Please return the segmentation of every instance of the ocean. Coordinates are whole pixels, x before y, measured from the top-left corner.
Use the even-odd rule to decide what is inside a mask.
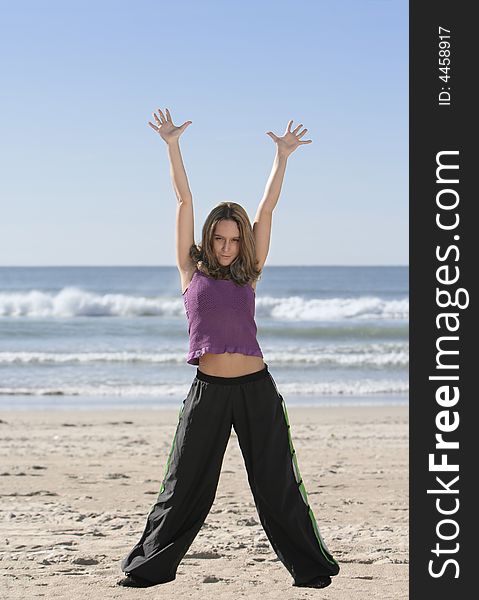
[[[196,367],[186,363],[188,335],[177,267],[108,267],[0,267],[0,409],[180,407],[196,373]],[[408,324],[409,312],[408,267],[265,266],[256,290],[256,319],[259,343],[273,378],[288,405],[408,404]]]

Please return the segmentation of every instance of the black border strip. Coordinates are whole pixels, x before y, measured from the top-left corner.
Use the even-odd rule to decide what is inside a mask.
[[[420,600],[430,597],[436,600],[473,597],[477,592],[473,583],[473,541],[478,527],[471,516],[476,504],[474,491],[478,469],[474,462],[478,452],[473,440],[479,439],[475,418],[478,399],[473,375],[479,368],[476,364],[476,336],[479,332],[475,308],[479,270],[475,264],[479,254],[475,241],[479,236],[473,216],[478,200],[473,188],[477,167],[473,136],[477,123],[473,86],[477,80],[477,67],[473,70],[473,56],[477,55],[476,42],[478,37],[472,13],[473,2],[410,2],[410,342],[410,598]]]

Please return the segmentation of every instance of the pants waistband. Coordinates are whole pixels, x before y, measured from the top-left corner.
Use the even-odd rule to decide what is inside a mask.
[[[211,375],[204,373],[197,368],[196,374],[196,378],[202,381],[224,385],[241,384],[262,379],[262,378],[267,377],[269,373],[268,366],[265,362],[265,366],[262,370],[251,373],[245,375],[234,377],[224,377]]]

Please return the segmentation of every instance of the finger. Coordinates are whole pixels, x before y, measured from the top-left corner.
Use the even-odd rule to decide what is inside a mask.
[[[160,115],[162,120],[161,122],[165,121],[166,122],[167,120],[165,116],[161,110],[162,109],[158,109],[158,111]]]
[[[159,128],[153,124],[153,123],[149,121],[148,123],[155,131],[159,132]]]
[[[276,142],[278,138],[277,137],[274,133],[270,131],[271,132],[266,132],[267,134],[268,135]]]
[[[312,140],[302,140],[304,141],[299,141],[299,144],[307,144],[312,143]]]
[[[193,122],[189,121],[187,121],[182,125],[180,127],[181,131],[183,131]]]
[[[291,133],[291,128],[293,121],[294,120],[290,120],[288,123],[287,127],[287,131]]]
[[[296,134],[303,125],[304,124],[301,124],[299,125],[294,129],[292,133],[295,134]]]
[[[305,129],[300,133],[299,133],[297,137],[300,138],[309,130]]]
[[[158,125],[161,125],[162,123],[158,116],[157,117],[156,113],[153,113],[153,115]]]
[[[170,113],[168,109],[166,107],[166,112],[167,120],[172,123],[172,121]]]

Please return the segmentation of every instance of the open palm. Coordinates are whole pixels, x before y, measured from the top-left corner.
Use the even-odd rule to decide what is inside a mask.
[[[193,121],[186,121],[180,126],[174,126],[169,110],[165,108],[166,117],[160,108],[158,110],[159,115],[152,113],[156,122],[156,125],[149,121],[148,123],[155,131],[159,133],[163,140],[167,143],[179,138],[184,131]]]
[[[278,147],[278,151],[288,157],[299,145],[312,143],[312,140],[303,140],[299,139],[309,130],[305,129],[299,133],[298,133],[303,125],[301,124],[296,127],[292,132],[291,130],[293,120],[290,120],[283,136],[277,136],[271,131],[266,133],[274,140]]]

